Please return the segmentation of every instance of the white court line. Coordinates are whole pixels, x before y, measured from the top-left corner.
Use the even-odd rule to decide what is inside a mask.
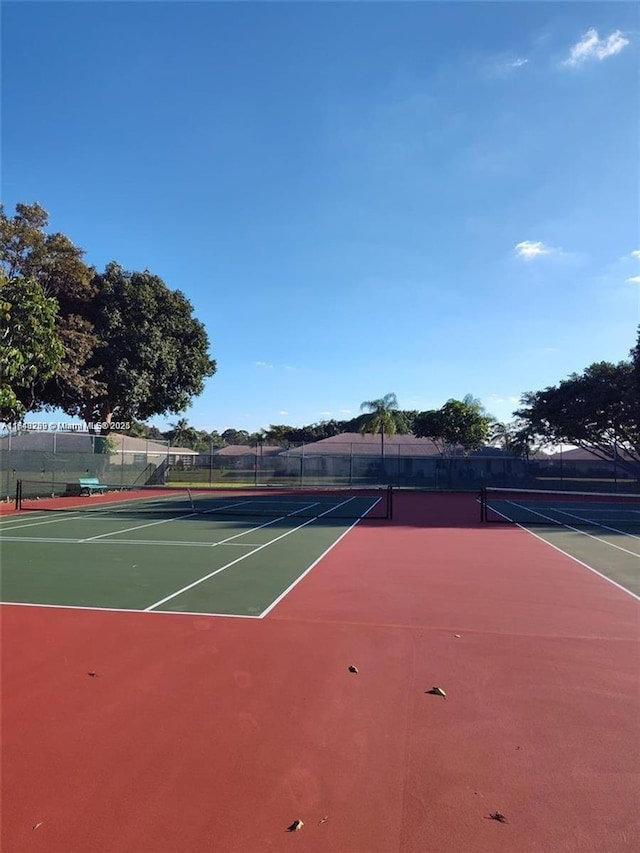
[[[118,608],[91,606],[50,604],[27,602],[0,601],[1,606],[31,607],[38,608],[89,611],[145,614],[150,613],[164,615],[188,616],[250,619],[260,619],[259,615],[253,615],[226,613],[196,612],[190,611],[171,611],[167,610],[159,611],[153,611],[130,608]]]
[[[7,542],[48,543],[107,545],[137,545],[144,546],[149,545],[211,548],[224,544],[229,544],[236,547],[258,547],[258,543],[252,543],[228,542],[224,540],[217,542],[200,542],[176,540],[101,540],[95,541],[57,537],[3,537],[2,541]]]
[[[131,501],[129,506],[125,508],[122,504],[111,504],[107,503],[90,508],[75,511],[71,507],[63,510],[36,511],[46,513],[46,517],[34,522],[13,524],[14,526],[0,525],[0,539],[5,531],[24,529],[35,526],[85,518],[90,518],[94,521],[114,521],[109,516],[118,512],[129,511],[135,507],[135,502]],[[235,506],[243,505],[252,501],[240,501],[221,507],[224,509]],[[186,516],[174,516],[163,521],[175,520]],[[51,512],[58,512],[55,518],[47,518]],[[157,500],[160,502],[170,500],[165,498]],[[13,522],[19,518],[12,518]]]
[[[640,555],[634,552],[585,531],[563,522],[559,523],[557,518],[551,517],[524,505],[519,504],[516,502],[506,500],[506,502],[521,509],[528,511],[545,519],[557,526],[560,524],[560,526],[594,539],[606,545],[614,548],[637,558],[640,559]],[[489,507],[490,510],[496,512],[506,518],[509,518],[492,507]],[[626,533],[622,535],[630,535]]]
[[[76,544],[132,544],[136,545],[155,544],[189,545],[193,546],[212,547],[229,543],[236,539],[295,515],[307,509],[311,509],[319,504],[315,503],[306,504],[294,512],[274,518],[260,525],[252,527],[217,542],[201,543],[167,540],[114,540],[106,541],[102,537],[118,535],[138,529],[189,517],[199,513],[193,513],[183,516],[173,516],[172,518],[146,524],[131,528],[118,530],[92,537],[86,538],[38,537],[1,537],[3,541],[38,542]],[[242,543],[231,543],[240,544],[246,547],[258,547],[257,545],[249,546]],[[34,525],[23,525],[28,527]]]
[[[228,543],[235,539],[239,538],[255,531],[274,524],[280,521],[306,509],[310,509],[317,504],[313,503],[305,506],[293,513],[278,517],[262,524],[245,530],[224,539],[216,543],[207,543],[212,547]],[[96,543],[96,540],[102,540],[105,536],[115,535],[146,527],[152,526],[172,520],[176,520],[197,515],[197,513],[191,513],[187,515],[143,525],[127,529],[79,540],[79,543]],[[117,544],[123,540],[111,540],[113,544]],[[236,506],[240,504],[236,503],[230,506]]]
[[[374,504],[363,514],[350,525],[298,578],[297,578],[261,613],[259,618],[263,618],[269,614],[275,607],[306,575],[335,547],[376,505],[382,498],[378,498]]]
[[[565,515],[590,524],[594,526],[630,537],[636,539],[640,539],[640,536],[631,533],[602,523],[588,517],[584,517],[568,511],[569,510],[562,510],[558,509],[557,512],[563,515]]]
[[[12,527],[3,526],[0,530],[0,537],[6,530],[23,529],[35,526],[71,520],[76,520],[82,517],[82,514],[74,513],[69,515],[62,515],[56,518],[29,523],[16,525]]]
[[[584,503],[578,506],[567,506],[566,510],[583,510],[588,509],[590,514],[608,514],[610,515],[616,512],[617,507],[611,508],[598,508],[588,504],[586,507]],[[628,514],[640,515],[640,509],[626,509],[622,511]],[[623,494],[630,494],[628,493],[620,493]],[[559,511],[566,511],[564,510],[556,510]]]
[[[197,513],[192,512],[187,514],[177,516],[173,516],[169,518],[132,527],[109,532],[92,537],[78,540],[81,543],[86,543],[101,539],[105,537],[118,535],[124,533],[149,527],[167,523],[172,521],[176,521],[195,516]]]
[[[306,521],[302,524],[286,532],[253,550],[230,562],[164,598],[150,605],[146,610],[150,611],[160,606],[166,602],[182,594],[232,566],[244,560],[267,547],[312,523],[322,517],[355,499],[355,496],[352,497],[334,506],[322,513]]]
[[[634,593],[615,581],[573,555],[547,540],[524,525],[516,522],[516,526],[528,533],[547,545],[598,576],[619,589],[636,600],[640,602],[640,596]],[[502,512],[492,507],[488,507],[492,511],[511,522],[512,520]],[[582,533],[582,531],[578,530],[576,532]]]
[[[132,527],[109,532],[80,540],[80,542],[89,542],[109,536],[113,536],[128,532],[174,521],[181,520],[199,515],[201,513],[192,512],[160,520],[161,521],[150,522]],[[217,509],[227,509],[239,506],[245,505],[248,501],[240,501],[224,506]]]
[[[93,537],[80,539],[53,537],[49,538],[41,537],[3,537],[4,541],[55,542],[63,542],[67,544],[147,544],[170,544],[212,547],[230,543],[236,545],[244,543],[236,543],[231,541],[293,516],[307,509],[311,509],[319,504],[315,502],[310,504],[306,504],[294,512],[279,516],[261,524],[242,531],[217,542],[203,543],[192,543],[179,541],[153,540],[106,540],[102,537],[114,535],[178,519],[192,516],[194,513],[184,516],[175,517],[123,530],[119,530]],[[243,547],[261,547],[256,545],[252,546],[247,545]],[[231,506],[237,506],[237,502]]]

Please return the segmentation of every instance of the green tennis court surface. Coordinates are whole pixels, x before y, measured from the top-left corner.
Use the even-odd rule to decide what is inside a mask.
[[[13,603],[258,617],[265,614],[332,546],[362,518],[381,517],[383,499],[378,493],[344,493],[207,496],[206,503],[196,506],[182,494],[144,494],[140,500],[128,494],[43,501],[41,510],[5,517],[0,524],[2,543],[2,602]]]
[[[485,488],[481,496],[481,513],[483,522],[497,524],[517,524],[635,595],[640,596],[640,495],[620,493],[584,493],[568,491],[547,491],[520,489]]]
[[[591,527],[606,529],[623,534],[640,532],[640,495],[620,493],[585,493],[565,491],[547,491],[520,489],[485,488],[482,495],[483,519],[488,522],[510,522],[526,525],[558,525],[585,528]]]

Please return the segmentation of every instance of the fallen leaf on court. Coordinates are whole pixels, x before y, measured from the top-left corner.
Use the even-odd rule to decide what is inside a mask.
[[[490,813],[489,818],[502,823],[506,823],[508,822],[505,816],[501,812],[497,811]]]
[[[328,816],[323,817],[325,818],[320,819],[319,824],[322,824],[328,821]]]
[[[359,672],[358,668],[354,665],[350,665],[349,667],[349,671],[353,673],[358,674]]]
[[[94,671],[89,671],[88,674],[91,677],[98,677],[97,673]]]
[[[446,699],[446,692],[440,687],[435,686],[437,687],[434,687],[430,690],[426,691],[426,693],[434,695],[438,695],[441,696]]]
[[[288,831],[291,832],[298,831],[302,829],[304,825],[303,821],[298,819],[299,820],[296,820],[288,827]]]
[[[461,635],[457,634],[455,634],[454,637],[457,638],[461,638]]]
[[[41,821],[39,822],[38,822],[32,826],[32,830],[35,830],[43,824],[43,822]]]

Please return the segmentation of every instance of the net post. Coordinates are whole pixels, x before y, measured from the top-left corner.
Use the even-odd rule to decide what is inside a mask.
[[[485,524],[486,520],[486,508],[487,498],[486,487],[482,487],[480,494],[480,522]]]
[[[17,510],[21,509],[21,500],[22,482],[19,478],[16,482],[15,506],[16,511]]]
[[[392,485],[388,485],[387,490],[387,513],[386,517],[388,521],[393,519],[393,489]]]

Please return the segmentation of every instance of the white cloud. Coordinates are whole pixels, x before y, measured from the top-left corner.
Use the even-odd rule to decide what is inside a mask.
[[[341,414],[351,414],[351,410],[349,409],[340,409],[339,412]]]
[[[640,284],[640,276],[634,276],[627,279],[625,280],[629,283],[636,283]]]
[[[640,250],[635,250],[630,253],[631,258],[640,259]]]
[[[514,404],[518,403],[520,398],[518,396],[512,395],[505,397],[501,396],[497,394],[491,394],[486,401],[489,405],[494,404],[498,404],[507,403]]]
[[[493,57],[483,64],[479,72],[488,79],[506,79],[513,73],[514,69],[521,68],[530,62],[529,60],[521,57],[514,57],[513,54],[503,53]]]
[[[526,260],[532,260],[540,256],[558,253],[559,250],[545,245],[543,242],[522,241],[515,246],[514,250],[518,256],[523,258]]]
[[[286,410],[281,410],[277,413],[280,415],[287,415],[290,413]]]
[[[623,48],[629,44],[629,40],[625,38],[620,30],[615,31],[605,38],[601,39],[595,28],[590,28],[584,35],[581,40],[571,47],[569,58],[561,64],[574,67],[590,59],[603,60],[619,53]]]
[[[255,361],[254,364],[255,366],[263,368],[271,368],[274,366],[273,365],[264,361]]]
[[[329,411],[322,411],[318,413],[322,416],[328,417],[331,416],[332,413]]]

